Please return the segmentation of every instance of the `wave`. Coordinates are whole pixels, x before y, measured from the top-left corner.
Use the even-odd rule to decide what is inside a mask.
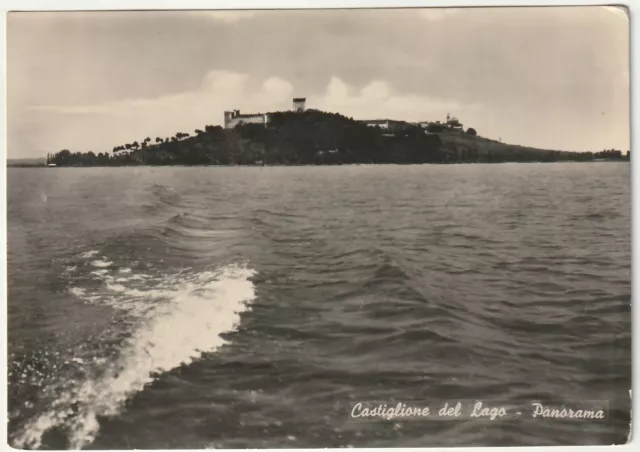
[[[143,206],[147,213],[153,214],[158,213],[163,213],[180,210],[184,207],[183,199],[180,193],[176,192],[173,188],[161,185],[155,184],[151,187],[149,194],[151,198],[148,204]]]
[[[125,402],[154,380],[155,375],[189,363],[205,352],[214,351],[226,342],[221,335],[235,329],[239,322],[241,313],[249,309],[249,304],[254,298],[254,286],[250,279],[256,273],[245,266],[231,265],[220,268],[198,272],[183,271],[173,275],[159,275],[155,277],[114,270],[113,274],[94,274],[103,284],[92,292],[84,288],[70,287],[70,293],[88,303],[109,305],[124,312],[132,319],[133,329],[125,341],[117,358],[94,375],[71,385],[66,382],[53,389],[55,393],[54,400],[46,410],[28,421],[13,439],[14,446],[21,448],[42,448],[43,435],[53,428],[65,431],[70,448],[79,449],[91,443],[99,432],[99,418],[117,415],[123,409]]]
[[[107,260],[99,259],[91,262],[91,265],[95,266],[93,267],[104,268],[113,265],[113,262]]]

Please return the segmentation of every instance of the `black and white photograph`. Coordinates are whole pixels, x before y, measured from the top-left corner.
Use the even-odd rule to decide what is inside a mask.
[[[631,441],[631,99],[630,16],[626,6],[430,7],[266,9],[169,9],[10,11],[6,14],[6,323],[7,443],[16,450],[46,450],[394,448],[623,445]]]

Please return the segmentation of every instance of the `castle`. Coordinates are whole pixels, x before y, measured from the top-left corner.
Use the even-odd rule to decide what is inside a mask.
[[[463,124],[456,118],[447,113],[446,122],[442,123],[439,121],[424,121],[419,123],[419,126],[425,129],[429,129],[434,130],[441,132],[455,132],[462,133],[464,129],[463,128]]]
[[[269,113],[241,114],[239,109],[224,112],[224,128],[229,129],[234,128],[238,125],[245,124],[264,124],[266,128],[269,121]],[[306,98],[293,98],[293,111],[298,112],[304,112],[305,108]]]
[[[241,124],[247,124],[251,123],[258,124],[262,124],[266,125],[268,122],[268,114],[264,113],[252,114],[241,114],[239,109],[229,111],[224,111],[224,128],[227,129],[233,128]]]

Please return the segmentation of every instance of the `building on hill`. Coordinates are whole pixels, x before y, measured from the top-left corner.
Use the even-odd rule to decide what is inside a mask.
[[[446,125],[447,127],[450,131],[461,132],[463,131],[463,124],[455,117],[449,115],[451,114],[447,114],[447,120]]]
[[[360,120],[359,122],[366,124],[369,127],[378,127],[382,129],[389,129],[390,121],[385,119],[381,119],[377,120]]]
[[[241,114],[240,110],[224,111],[224,129],[230,129],[242,124],[264,124],[266,128],[266,126],[269,120],[269,116],[267,113],[247,114]]]
[[[306,103],[306,98],[293,98],[293,111],[296,112],[304,112],[306,107],[305,105]]]
[[[229,129],[234,128],[239,125],[246,124],[264,124],[266,128],[269,121],[269,113],[241,114],[239,109],[229,110],[224,112],[224,128]],[[306,107],[306,98],[293,98],[293,112],[304,112]]]
[[[439,121],[423,121],[418,123],[421,128],[425,129],[429,132],[436,133],[440,133],[453,132],[462,133],[464,129],[463,128],[463,124],[456,118],[447,113],[446,121],[442,123]]]
[[[358,120],[358,122],[362,123],[370,127],[378,127],[384,130],[394,131],[398,131],[406,128],[409,124],[403,121],[399,121],[386,119],[376,119],[372,120]]]

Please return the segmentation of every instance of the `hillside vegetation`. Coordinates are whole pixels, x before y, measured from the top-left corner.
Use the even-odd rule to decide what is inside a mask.
[[[535,148],[508,144],[478,136],[473,136],[466,134],[441,134],[440,137],[447,156],[447,161],[468,163],[473,162],[495,163],[506,162],[547,162],[571,160],[576,161],[587,161],[595,159],[593,154],[588,152],[581,153],[539,149]]]
[[[224,129],[219,126],[207,126],[202,130],[196,129],[194,135],[181,132],[169,138],[146,138],[138,142],[115,147],[112,152],[84,153],[63,150],[48,157],[47,162],[60,166],[188,165],[300,165],[372,163],[395,163],[399,164],[424,163],[521,162],[543,162],[567,160],[594,160],[594,154],[544,150],[502,143],[469,133],[427,133],[419,127],[404,122],[392,132],[376,127],[371,127],[339,114],[309,110],[301,113],[287,112],[271,113],[268,126],[253,124],[240,125],[233,129]],[[621,159],[621,152],[617,153],[607,157]]]

